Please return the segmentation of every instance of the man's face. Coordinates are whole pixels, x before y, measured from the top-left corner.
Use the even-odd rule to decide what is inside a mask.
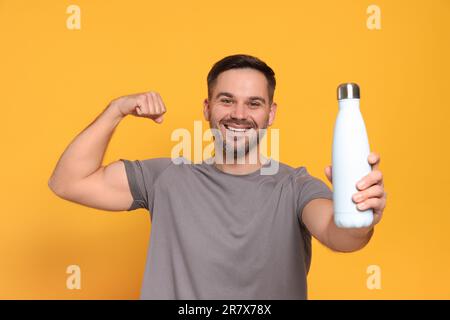
[[[235,159],[238,154],[247,154],[259,141],[251,140],[250,136],[255,137],[259,129],[265,129],[272,124],[275,116],[276,106],[275,102],[269,105],[268,83],[263,73],[253,69],[246,68],[244,69],[233,69],[223,72],[217,77],[215,85],[212,90],[210,100],[205,99],[204,104],[204,115],[207,121],[209,121],[211,129],[215,129],[220,130],[225,150],[233,151]]]

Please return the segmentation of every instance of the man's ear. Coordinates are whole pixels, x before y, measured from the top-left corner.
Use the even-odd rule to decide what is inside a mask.
[[[203,103],[203,113],[206,120],[207,121],[209,121],[210,116],[209,103],[208,99],[206,98]]]
[[[274,121],[277,107],[277,104],[274,102],[272,102],[270,109],[269,115],[268,126],[272,125],[273,121]]]

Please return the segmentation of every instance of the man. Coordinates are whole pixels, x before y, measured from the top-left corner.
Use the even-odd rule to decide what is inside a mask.
[[[273,99],[275,83],[274,71],[259,59],[246,55],[234,55],[222,59],[213,66],[207,77],[208,97],[204,102],[204,116],[215,131],[216,147],[214,160],[195,164],[164,158],[131,161],[122,159],[103,167],[102,159],[113,132],[121,120],[128,115],[149,118],[161,124],[166,109],[160,95],[155,92],[130,95],[113,100],[98,118],[76,137],[63,153],[49,181],[49,187],[61,198],[98,209],[116,211],[144,208],[150,211],[152,222],[151,236],[140,299],[307,299],[306,279],[311,259],[311,235],[333,251],[350,252],[363,248],[371,238],[374,225],[380,221],[386,200],[381,173],[378,169],[380,158],[373,152],[367,160],[374,166],[372,172],[361,179],[365,183],[353,197],[360,209],[373,208],[375,217],[372,227],[356,229],[338,229],[333,220],[332,192],[325,183],[309,174],[305,167],[295,168],[257,156],[256,161],[248,161],[252,150],[257,150],[259,141],[251,140],[250,132],[259,132],[272,124],[277,106]],[[231,153],[234,160],[245,158],[244,164],[237,161],[215,161],[217,156]],[[263,169],[273,165],[278,169],[271,174],[261,174]],[[331,183],[331,165],[324,170]]]

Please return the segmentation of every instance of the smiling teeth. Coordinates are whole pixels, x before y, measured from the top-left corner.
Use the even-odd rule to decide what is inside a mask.
[[[248,130],[250,128],[245,129],[247,128],[236,128],[228,126],[225,126],[226,129],[231,131],[238,132],[244,132]]]
[[[236,128],[228,127],[228,129],[236,132],[244,132],[248,129],[239,128]]]

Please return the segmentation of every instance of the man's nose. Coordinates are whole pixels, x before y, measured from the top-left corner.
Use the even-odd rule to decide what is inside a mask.
[[[237,119],[246,119],[247,117],[247,111],[246,107],[244,103],[236,103],[233,108],[232,112],[231,113],[231,117]]]

